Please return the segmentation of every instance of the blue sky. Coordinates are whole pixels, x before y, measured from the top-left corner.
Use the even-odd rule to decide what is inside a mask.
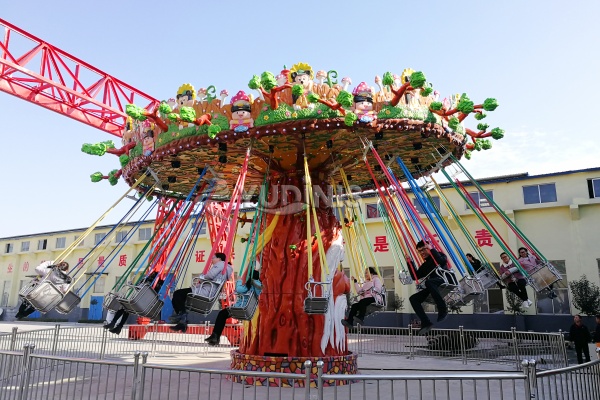
[[[254,1],[205,2],[157,1],[28,1],[28,11],[15,1],[1,5],[0,17],[15,25],[159,99],[173,98],[180,84],[190,82],[197,88],[212,85],[233,93],[246,88],[251,76],[267,70],[278,72],[285,63],[308,62],[314,69],[337,70],[340,75],[373,84],[373,77],[389,70],[398,74],[407,67],[423,71],[443,97],[465,92],[475,101],[496,97],[501,106],[486,119],[491,127],[499,126],[506,130],[505,138],[495,142],[492,150],[475,154],[465,165],[476,178],[522,172],[536,174],[600,166],[596,104],[600,88],[600,24],[600,2],[518,1],[485,2],[465,1],[309,1],[296,2]],[[117,157],[93,157],[80,152],[81,143],[112,139],[110,135],[0,92],[0,176],[4,193],[0,213],[0,237],[87,227],[114,203],[128,188],[122,181],[114,188],[106,182],[90,183],[89,174],[118,168]],[[116,222],[131,204],[122,204],[104,222]],[[476,122],[470,117],[465,123],[474,129]]]

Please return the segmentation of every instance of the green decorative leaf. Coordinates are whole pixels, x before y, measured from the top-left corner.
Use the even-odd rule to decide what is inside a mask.
[[[147,195],[146,200],[150,202],[151,201],[153,201],[154,197],[152,196],[148,196]]]
[[[394,81],[392,73],[388,71],[387,71],[383,74],[382,83],[382,84],[386,86],[390,86],[393,85]]]
[[[474,143],[474,150],[481,151],[482,147],[482,140],[480,139],[476,139]]]
[[[179,119],[179,114],[175,113],[169,113],[167,117],[168,119],[174,122],[177,122],[180,118]]]
[[[213,124],[208,127],[208,135],[212,140],[220,131],[221,133],[221,126]]]
[[[307,98],[310,103],[317,103],[320,98],[321,97],[317,94],[311,92],[311,93],[308,94]]]
[[[160,103],[158,111],[163,114],[168,114],[172,112],[172,111],[171,107],[164,101]]]
[[[485,118],[486,118],[487,115],[484,113],[476,113],[474,116],[476,120],[481,120]]]
[[[261,74],[261,78],[260,82],[262,86],[265,90],[270,92],[273,88],[277,86],[277,82],[274,75],[271,72],[267,71]]]
[[[451,129],[456,130],[460,124],[460,122],[458,118],[457,117],[453,117],[448,121],[448,125]]]
[[[351,93],[347,91],[340,91],[340,92],[336,98],[336,101],[343,107],[347,109],[351,108],[353,104],[353,97]]]
[[[425,120],[423,121],[427,123],[431,123],[433,124],[437,122],[436,115],[429,111]]]
[[[481,142],[482,151],[483,150],[488,150],[492,148],[492,144],[490,140],[484,139]]]
[[[138,121],[142,121],[146,120],[146,116],[144,115],[146,110],[133,104],[129,104],[127,105],[126,106],[126,114],[134,119]]]
[[[180,112],[180,116],[182,121],[190,123],[196,120],[196,112],[194,108],[190,107],[181,107]]]
[[[248,86],[251,89],[255,90],[259,89],[259,88],[261,84],[260,79],[257,75],[253,75],[252,79],[249,81]]]
[[[488,129],[489,125],[485,123],[480,123],[477,125],[477,129],[481,131],[484,131]]]
[[[410,86],[411,86],[416,89],[416,88],[420,88],[424,85],[426,81],[426,77],[425,76],[421,71],[418,71],[411,74],[410,81]]]
[[[497,100],[493,98],[488,98],[484,101],[483,105],[483,109],[486,111],[494,111],[498,106]]]
[[[432,102],[429,107],[430,107],[431,110],[435,110],[437,111],[441,110],[443,106],[442,102]]]
[[[471,151],[466,151],[464,155],[467,160],[470,160],[471,158],[471,153],[472,155]]]
[[[459,100],[459,101],[456,108],[461,112],[464,114],[468,114],[474,111],[474,104],[465,93],[463,93]]]
[[[357,115],[354,113],[350,112],[348,113],[347,113],[344,119],[344,121],[345,125],[349,126],[353,126],[353,125],[358,119]]]
[[[90,175],[91,181],[95,183],[100,181],[103,180],[103,174],[100,172],[96,172]]]
[[[491,130],[491,137],[496,140],[498,140],[504,137],[504,135],[505,131],[502,129],[498,127]]]
[[[433,91],[433,89],[430,85],[429,87],[423,88],[421,91],[421,96],[425,97],[430,96]]]
[[[129,162],[130,161],[130,157],[128,155],[124,154],[120,156],[119,159],[121,167],[125,167]]]
[[[292,88],[292,94],[295,96],[300,96],[304,94],[304,87],[301,85],[294,85]]]

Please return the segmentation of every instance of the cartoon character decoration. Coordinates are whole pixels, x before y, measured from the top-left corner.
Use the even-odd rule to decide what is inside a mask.
[[[133,141],[134,141],[134,127],[133,120],[131,117],[127,117],[125,127],[122,138],[122,145],[126,145]]]
[[[238,133],[245,132],[254,127],[254,121],[251,115],[251,98],[243,91],[239,91],[231,100],[231,112],[232,118],[229,123],[232,130]]]
[[[298,63],[293,65],[288,74],[288,82],[293,84],[302,86],[304,90],[303,94],[299,96],[292,94],[293,104],[294,109],[298,110],[304,108],[314,108],[315,104],[308,102],[307,95],[313,91],[313,85],[314,73],[311,66],[305,63]]]
[[[414,107],[419,105],[418,99],[418,95],[417,91],[411,92],[407,91],[404,96],[404,99],[407,107]],[[400,81],[398,86],[402,85],[410,82],[410,77],[415,71],[409,68],[405,68],[400,77]]]
[[[356,115],[359,121],[363,123],[369,123],[376,119],[377,116],[373,109],[373,91],[365,82],[361,82],[353,91],[354,100],[353,111]]]
[[[176,99],[178,108],[185,107],[192,107],[194,103],[196,97],[196,93],[194,87],[190,84],[184,84],[178,88]]]
[[[149,122],[145,121],[143,128],[142,139],[142,153],[144,156],[148,156],[152,154],[154,150],[155,145],[154,138],[154,124]]]

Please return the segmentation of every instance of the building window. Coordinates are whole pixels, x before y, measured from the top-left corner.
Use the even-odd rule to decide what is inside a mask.
[[[26,252],[29,251],[30,243],[29,241],[24,241],[26,242],[21,242],[21,250],[22,252]]]
[[[489,207],[493,206],[490,204],[485,196],[479,192],[469,192],[470,197],[472,198],[475,205],[481,208]],[[485,195],[487,195],[492,201],[493,199],[493,191],[485,191]],[[470,209],[469,205],[465,203],[465,210],[466,210]]]
[[[104,293],[105,284],[106,278],[105,276],[102,276],[98,278],[94,284],[93,291],[93,293]]]
[[[556,202],[557,198],[555,184],[553,183],[551,184],[547,184],[527,186],[523,186],[523,195],[525,204],[535,204],[552,202]]]
[[[395,276],[395,271],[394,267],[379,267],[379,270],[382,275],[382,280],[386,290],[387,298],[387,311],[395,311],[393,302],[395,301],[395,286],[394,282]]]
[[[380,218],[380,214],[379,212],[378,205],[376,204],[366,204],[366,212],[367,218]]]
[[[432,196],[431,198],[431,202],[432,202],[436,210],[440,211],[440,198],[437,196]],[[421,205],[418,200],[415,197],[413,200],[413,204],[417,210],[420,214],[425,214],[425,213]]]
[[[38,241],[38,245],[37,250],[46,250],[47,246],[47,239],[43,239]]]
[[[77,247],[83,247],[84,245],[85,239],[82,239],[80,243],[79,243]],[[78,240],[80,236],[74,236],[74,241],[77,241]]]
[[[94,243],[96,245],[100,245],[98,244],[102,243],[102,242],[106,235],[105,233],[97,233],[95,234]]]
[[[115,239],[116,243],[120,243],[125,241],[126,237],[128,232],[124,231],[119,231],[121,232],[118,232]]]
[[[140,228],[139,231],[139,240],[144,240],[146,241],[150,239],[152,235],[152,228]]]
[[[557,295],[557,297],[553,299],[549,298],[546,291],[537,294],[537,303],[536,305],[538,314],[570,314],[570,303],[565,260],[549,260],[551,263],[561,275],[562,280],[561,280],[553,284],[554,291]]]
[[[8,305],[9,295],[10,291],[11,281],[4,281],[3,286],[2,297],[0,302],[0,306],[5,307],[9,306]]]
[[[58,249],[65,248],[66,244],[66,237],[60,237],[56,239],[56,248]]]
[[[588,184],[589,198],[600,198],[600,178],[596,178],[592,179],[588,179]]]
[[[11,243],[7,243],[5,249],[5,253],[12,253],[13,251],[13,244]]]

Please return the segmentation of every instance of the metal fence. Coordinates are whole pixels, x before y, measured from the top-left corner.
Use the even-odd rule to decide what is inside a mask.
[[[576,366],[554,370],[537,372],[535,361],[527,360],[521,362],[522,372],[507,373],[425,374],[421,373],[394,375],[324,375],[322,361],[316,364],[317,375],[311,379],[312,365],[308,360],[302,374],[270,373],[192,368],[177,368],[147,363],[147,354],[136,353],[133,362],[87,360],[34,354],[34,345],[25,345],[23,353],[0,351],[0,400],[51,399],[126,399],[137,400],[160,399],[297,399],[309,400],[340,399],[408,399],[415,400],[432,399],[459,400],[482,399],[507,400],[526,399],[575,400],[600,398],[600,360]],[[324,383],[343,379],[347,385],[326,387]],[[261,386],[257,383],[271,379],[271,386]],[[234,376],[242,380],[244,384],[231,381]],[[250,376],[253,382],[246,381]]]
[[[416,357],[426,357],[461,360],[463,364],[488,362],[493,363],[511,364],[520,371],[522,359],[535,359],[538,369],[553,369],[569,366],[563,335],[559,333],[520,332],[515,330],[503,331],[468,330],[461,327],[457,330],[432,330],[429,336],[418,336],[416,328],[389,328],[360,326],[351,331],[348,338],[348,349],[360,356],[369,354],[384,356],[400,355],[412,359]],[[202,325],[190,325],[189,331],[196,333],[186,334],[170,331],[166,326],[157,324],[126,327],[118,337],[98,326],[63,327],[57,324],[55,328],[20,332],[14,327],[11,334],[0,336],[0,349],[9,350],[21,349],[26,343],[36,344],[36,353],[56,356],[129,360],[136,351],[148,353],[151,357],[172,354],[196,354],[200,355],[217,352],[229,352],[234,346],[223,336],[221,345],[214,347],[208,346],[204,340],[212,331],[211,325],[207,323]],[[235,329],[241,325],[227,326]],[[145,335],[138,335],[142,330]]]
[[[535,359],[540,369],[566,367],[568,363],[564,338],[561,333],[518,332],[514,329],[505,331],[468,330],[461,327],[457,330],[439,329],[433,329],[428,336],[420,336],[416,334],[417,330],[410,327],[403,328],[359,327],[354,335],[349,336],[349,348],[358,354],[401,355],[412,359],[416,357],[428,357],[460,360],[466,365],[469,361],[478,363],[485,362],[512,364],[519,370],[523,359]]]

